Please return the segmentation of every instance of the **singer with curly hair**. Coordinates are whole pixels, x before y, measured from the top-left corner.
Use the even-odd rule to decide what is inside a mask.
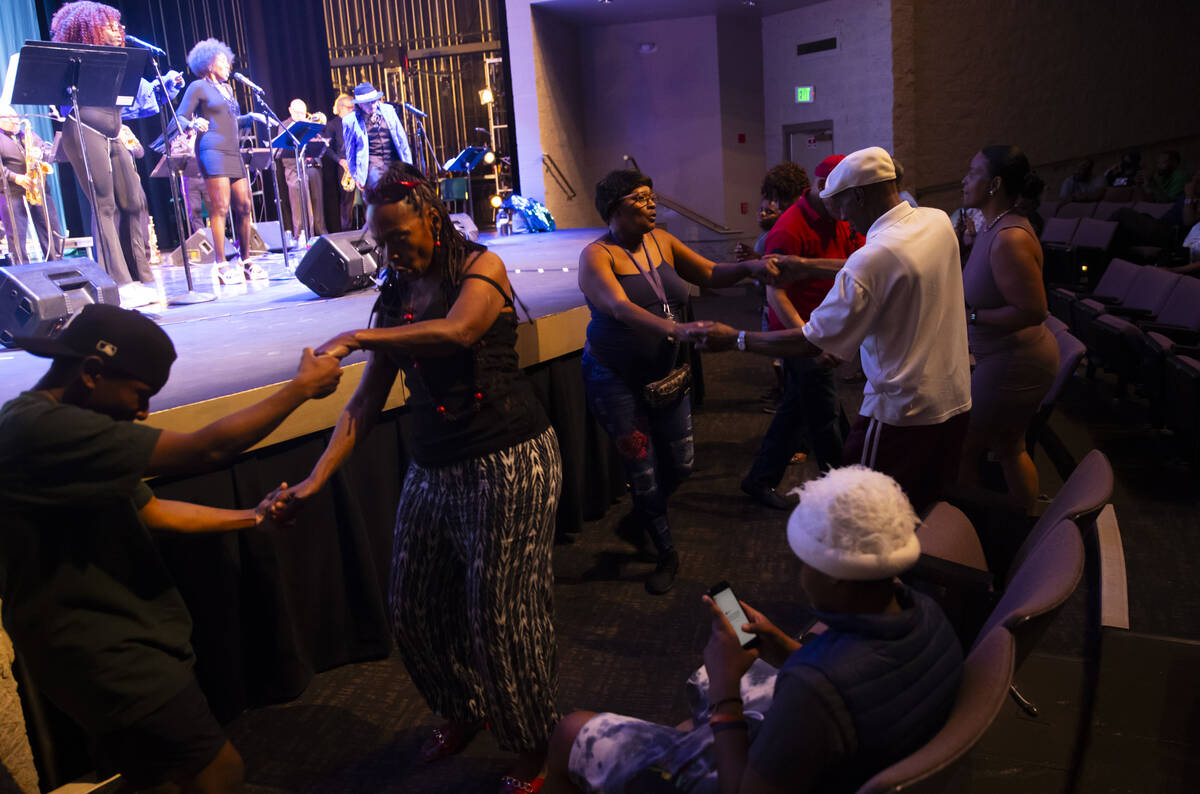
[[[265,123],[266,119],[259,113],[242,114],[229,79],[233,71],[234,53],[224,42],[210,38],[197,43],[188,54],[188,68],[199,78],[187,86],[177,113],[189,121],[199,133],[195,148],[198,165],[210,198],[209,217],[217,263],[213,273],[222,285],[241,284],[247,279],[260,280],[268,278],[268,272],[248,259],[252,228],[252,205],[248,175],[239,151],[238,128],[250,126],[254,121]],[[234,230],[239,248],[241,264],[226,265],[225,242],[226,219],[231,209],[234,217]]]
[[[148,260],[145,228],[141,221],[146,210],[146,199],[130,152],[119,139],[122,120],[156,115],[163,99],[158,86],[143,79],[133,105],[123,109],[116,107],[80,107],[78,118],[71,106],[61,108],[67,119],[63,126],[62,145],[83,193],[92,203],[92,231],[100,261],[119,287],[122,305],[129,308],[157,301],[158,295]],[[50,24],[52,40],[86,45],[125,46],[125,32],[118,9],[101,3],[82,0],[63,5],[53,16]],[[163,76],[172,98],[182,85],[182,76],[173,70]]]

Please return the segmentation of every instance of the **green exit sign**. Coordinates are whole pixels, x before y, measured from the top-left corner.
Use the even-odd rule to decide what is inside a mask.
[[[809,103],[813,102],[813,86],[796,86],[796,103]]]

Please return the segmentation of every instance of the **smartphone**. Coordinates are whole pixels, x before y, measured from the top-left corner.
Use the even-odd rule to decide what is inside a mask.
[[[759,637],[743,631],[741,627],[749,621],[741,605],[726,580],[716,583],[710,590],[708,594],[729,621],[743,648],[752,648],[757,646],[759,642]]]

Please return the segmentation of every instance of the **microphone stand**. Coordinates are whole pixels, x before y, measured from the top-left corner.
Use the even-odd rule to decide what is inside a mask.
[[[153,64],[156,81],[162,93],[159,116],[163,127],[164,156],[168,158],[168,168],[175,175],[169,179],[175,211],[177,228],[180,241],[180,249],[188,291],[167,301],[169,305],[188,305],[211,301],[217,299],[215,293],[199,292],[195,290],[187,244],[187,240],[189,227],[183,200],[183,169],[177,170],[171,167],[171,142],[169,134],[170,122],[174,122],[177,135],[182,134],[183,129],[158,64],[157,56],[151,51],[149,60]]]
[[[270,159],[270,170],[274,191],[280,237],[284,258],[285,269],[290,273],[294,273],[291,263],[290,253],[283,224],[282,207],[279,192],[275,160],[273,155]],[[263,95],[252,90],[251,92],[263,113],[286,132],[299,153],[298,141],[295,137],[274,112],[266,101]]]

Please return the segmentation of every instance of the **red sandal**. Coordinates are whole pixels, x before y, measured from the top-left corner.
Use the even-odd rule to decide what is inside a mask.
[[[429,739],[422,743],[420,750],[421,759],[428,763],[456,754],[462,751],[480,729],[476,726],[464,728],[456,727],[449,723],[441,728],[434,728]]]
[[[538,777],[530,781],[525,781],[512,776],[503,776],[500,781],[500,785],[499,794],[535,794],[541,789],[545,782],[545,777]]]

